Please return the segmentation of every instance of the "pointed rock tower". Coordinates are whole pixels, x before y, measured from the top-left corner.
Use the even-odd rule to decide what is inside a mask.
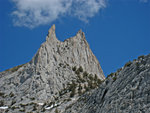
[[[12,98],[6,98],[11,101],[16,101],[17,104],[22,103],[29,103],[33,97],[36,102],[45,102],[43,103],[55,101],[56,97],[58,98],[64,94],[68,95],[66,96],[73,94],[70,92],[73,89],[69,89],[72,84],[77,87],[80,85],[83,89],[79,92],[82,93],[86,91],[87,90],[83,88],[86,87],[90,87],[88,86],[95,87],[92,85],[93,83],[97,84],[96,80],[103,80],[106,78],[105,77],[99,63],[97,59],[92,52],[85,38],[85,37],[84,33],[80,30],[74,37],[67,39],[63,42],[59,41],[56,37],[55,30],[55,25],[53,25],[48,32],[48,34],[46,38],[46,40],[41,46],[35,55],[29,63],[19,66],[13,68],[0,73],[0,85],[1,91],[7,95],[13,93],[14,97]],[[78,88],[75,90],[75,94],[78,95],[79,91],[76,91]],[[11,102],[9,103],[7,102],[5,103],[9,105]],[[89,81],[94,81],[92,82]]]
[[[105,78],[103,72],[97,59],[92,52],[85,38],[85,36],[83,32],[81,30],[77,32],[76,36],[73,37],[65,40],[64,42],[59,41],[56,37],[55,30],[55,25],[53,25],[50,29],[46,38],[46,42],[43,43],[38,51],[31,61],[31,65],[34,66],[40,70],[39,68],[43,69],[41,70],[46,69],[47,71],[54,72],[55,74],[54,68],[57,68],[57,65],[61,63],[63,64],[66,63],[70,65],[71,67],[75,66],[78,67],[82,66],[83,70],[84,70],[94,75],[96,74],[97,75],[99,79],[104,80]]]

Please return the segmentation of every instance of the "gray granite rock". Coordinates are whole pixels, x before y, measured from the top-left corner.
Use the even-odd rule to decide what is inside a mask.
[[[113,73],[107,77],[105,81],[100,85],[98,89],[97,89],[93,92],[84,94],[73,104],[68,107],[64,113],[150,113],[150,55],[146,55],[148,56],[140,56],[138,59],[131,62],[126,63],[124,67],[120,69],[115,73]]]
[[[72,82],[77,82],[78,78],[79,78],[79,74],[83,74],[84,72],[89,73],[93,76],[98,76],[95,78],[102,80],[106,79],[103,72],[97,59],[92,52],[85,38],[84,33],[80,30],[74,37],[67,39],[63,42],[58,40],[55,33],[55,25],[53,25],[49,31],[45,42],[41,46],[35,55],[30,62],[16,67],[12,68],[0,73],[0,101],[2,102],[0,106],[9,106],[8,112],[15,112],[15,113],[19,112],[32,111],[31,106],[33,106],[37,112],[37,107],[34,107],[39,103],[43,103],[48,104],[55,101],[57,97],[61,102],[60,96],[60,92],[63,92],[68,86],[68,84],[72,84]],[[87,83],[86,79],[84,84],[79,85],[83,85]],[[79,97],[76,94],[75,99]],[[65,95],[68,97],[68,93]],[[68,103],[63,105],[69,105]],[[78,70],[79,68],[80,66],[80,70]]]

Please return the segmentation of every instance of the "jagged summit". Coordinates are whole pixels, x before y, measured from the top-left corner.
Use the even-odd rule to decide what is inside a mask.
[[[58,39],[56,36],[55,30],[56,28],[55,24],[53,25],[51,25],[53,26],[49,29],[48,34],[46,38],[46,41],[51,41],[51,42],[55,41],[56,42],[63,42],[59,40]],[[71,40],[74,41],[74,38],[81,40],[86,38],[85,37],[84,31],[83,33],[81,29],[75,34],[77,35],[71,38],[66,39],[64,42],[67,40]]]
[[[51,33],[51,32],[55,32],[55,29],[56,27],[54,23],[49,30],[48,32]]]
[[[55,33],[55,24],[49,30],[47,35],[46,40],[40,47],[35,55],[29,63],[15,67],[4,72],[0,73],[0,88],[3,93],[9,97],[7,98],[0,98],[4,101],[4,105],[10,106],[11,104],[15,106],[19,106],[22,104],[29,105],[32,103],[45,103],[46,106],[49,103],[59,101],[63,106],[63,111],[68,104],[64,103],[70,98],[74,98],[76,101],[80,95],[85,92],[90,90],[90,89],[98,87],[100,82],[105,79],[103,72],[99,63],[97,59],[92,52],[85,38],[84,34],[81,30],[77,32],[76,36],[65,40],[64,42],[58,40]],[[74,101],[68,101],[69,105]],[[12,95],[13,93],[13,97],[10,97],[7,95]],[[18,112],[16,109],[14,113]],[[10,110],[11,113],[13,112]],[[80,87],[80,89],[77,88]]]
[[[53,26],[49,29],[48,34],[46,38],[46,41],[51,42],[57,42],[58,40],[55,33],[55,25],[56,24],[52,25]]]
[[[92,52],[85,38],[85,34],[80,29],[77,33],[76,36],[73,37],[65,40],[64,42],[59,41],[56,36],[55,31],[55,25],[54,25],[50,28],[49,33],[46,39],[46,42],[43,43],[38,51],[32,60],[33,60],[34,64],[36,64],[36,66],[41,65],[39,66],[45,67],[52,64],[52,62],[66,62],[70,64],[72,66],[76,65],[77,67],[82,66],[83,68],[91,73],[96,74],[98,75],[100,79],[105,79],[101,68],[97,59]],[[38,61],[38,65],[37,63]]]

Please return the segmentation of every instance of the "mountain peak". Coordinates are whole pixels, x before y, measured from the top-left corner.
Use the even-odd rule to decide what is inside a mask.
[[[6,105],[11,106],[15,99],[15,106],[30,105],[31,102],[40,103],[44,103],[45,107],[52,104],[49,103],[57,102],[57,104],[62,103],[67,107],[65,103],[67,99],[70,105],[73,101],[68,99],[74,97],[76,101],[79,96],[90,89],[97,88],[100,82],[105,79],[103,72],[97,59],[92,52],[89,46],[87,41],[85,39],[85,34],[80,29],[75,36],[66,40],[62,42],[56,38],[55,29],[55,24],[49,30],[45,42],[41,44],[41,45],[37,52],[30,62],[25,65],[18,66],[11,69],[6,72],[0,73],[0,87],[2,92],[6,93],[6,95],[16,95],[8,99],[3,98],[3,101],[5,101]],[[30,109],[26,109],[26,112],[30,110]],[[31,111],[34,107],[31,106]],[[75,88],[70,88],[73,86]],[[2,100],[1,95],[0,100]],[[11,113],[11,108],[9,112]]]
[[[49,28],[48,34],[46,40],[49,41],[54,41],[55,39],[55,41],[59,39],[56,38],[55,29],[55,25],[54,23],[50,29]]]
[[[85,35],[83,31],[82,30],[81,28],[77,33],[76,35],[78,38],[82,38],[85,39]],[[80,35],[80,36],[79,37],[79,35]]]
[[[49,33],[55,32],[55,29],[56,27],[54,23],[49,30]]]
[[[88,73],[92,73],[94,76],[95,74],[97,75],[99,79],[104,80],[105,78],[105,77],[102,70],[98,60],[97,59],[91,50],[89,45],[85,38],[85,36],[84,32],[80,29],[74,37],[67,39],[63,42],[59,41],[56,37],[55,30],[55,25],[53,25],[48,31],[49,33],[46,39],[46,42],[43,43],[34,57],[33,56],[32,63],[37,67],[44,68],[50,65],[54,64],[53,66],[61,62],[66,62],[72,66],[76,66],[78,67],[82,66]]]

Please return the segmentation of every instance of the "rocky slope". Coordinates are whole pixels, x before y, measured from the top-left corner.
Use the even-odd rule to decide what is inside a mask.
[[[110,74],[107,78],[94,92],[90,92],[85,94],[78,99],[78,101],[71,105],[67,107],[66,111],[63,113],[150,113],[150,54],[146,56],[140,56],[138,59],[131,62],[126,63],[124,67],[120,69],[115,73]]]
[[[55,30],[55,25],[53,25],[49,31],[45,42],[41,46],[35,55],[30,62],[16,67],[12,68],[0,73],[0,107],[8,106],[7,112],[13,113],[26,112],[54,112],[54,107],[59,106],[64,106],[59,108],[63,111],[65,110],[65,107],[71,104],[77,100],[80,95],[87,91],[91,89],[96,88],[101,81],[105,79],[105,77],[98,61],[92,52],[85,38],[84,34],[81,30],[73,37],[68,39],[63,42],[59,41],[56,37]]]

